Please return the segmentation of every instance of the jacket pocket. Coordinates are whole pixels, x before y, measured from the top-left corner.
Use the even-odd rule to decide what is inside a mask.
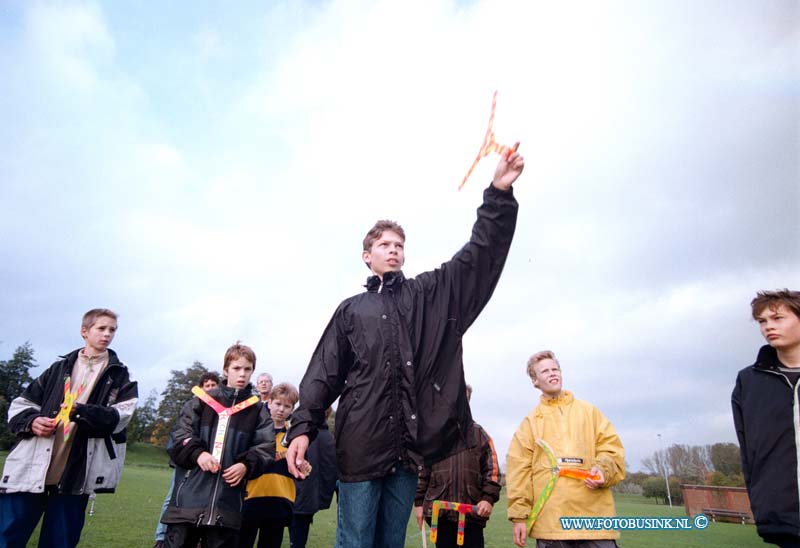
[[[23,492],[40,493],[44,491],[45,478],[50,462],[53,440],[52,436],[44,438],[39,436],[21,439],[6,458],[0,482],[0,492]]]
[[[87,469],[84,485],[84,494],[113,492],[118,484],[122,471],[126,454],[126,443],[118,443],[111,437],[106,438],[90,438],[87,447]]]

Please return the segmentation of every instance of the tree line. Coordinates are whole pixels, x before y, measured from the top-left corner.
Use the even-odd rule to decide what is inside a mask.
[[[673,504],[683,504],[680,486],[685,484],[735,487],[744,487],[739,448],[736,443],[717,443],[709,445],[694,445],[674,444],[666,449],[657,451],[642,460],[643,472],[627,473],[625,481],[614,488],[617,492],[640,494],[666,504],[670,497]],[[667,490],[667,477],[669,484],[669,494]]]

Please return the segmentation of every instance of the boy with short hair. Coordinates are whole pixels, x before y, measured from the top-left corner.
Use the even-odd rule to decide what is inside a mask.
[[[758,322],[761,333],[767,342],[759,351],[755,363],[739,371],[732,395],[733,418],[740,448],[743,472],[758,533],[764,541],[784,547],[800,547],[800,508],[798,486],[800,443],[797,438],[795,418],[800,412],[798,401],[798,379],[800,375],[800,292],[786,289],[777,291],[760,291],[751,302],[752,317]]]
[[[167,525],[161,521],[169,505],[173,492],[177,474],[173,473],[164,502],[163,502],[158,524],[155,533],[155,540],[153,548],[163,548],[167,530]],[[220,383],[220,379],[218,374],[214,372],[206,372],[201,377],[199,381],[199,386],[207,393],[217,388]],[[171,462],[169,466],[173,466]]]
[[[176,466],[177,485],[162,521],[168,525],[164,546],[170,548],[188,546],[193,547],[202,540],[203,546],[234,547],[241,522],[241,508],[245,487],[243,479],[259,476],[274,458],[274,437],[269,416],[257,397],[250,399],[252,388],[250,381],[257,359],[251,348],[237,342],[226,351],[223,369],[227,383],[207,394],[219,407],[235,410],[226,421],[220,421],[220,416],[209,402],[194,397],[184,406],[171,436],[169,453]],[[225,434],[220,457],[215,457],[211,451],[219,434],[218,427],[224,428]]]
[[[283,538],[284,528],[291,524],[293,505],[296,493],[293,476],[289,474],[285,457],[286,449],[281,445],[287,429],[287,422],[299,398],[297,389],[289,383],[280,383],[273,388],[269,394],[269,408],[275,431],[275,446],[277,450],[274,462],[266,469],[264,474],[248,482],[246,498],[244,503],[242,524],[239,539],[239,548],[252,548],[258,534],[258,548],[280,548]]]
[[[524,168],[524,159],[515,151],[508,156],[502,154],[478,212],[469,241],[449,261],[414,278],[406,278],[402,271],[405,258],[405,235],[398,223],[379,221],[363,240],[361,258],[371,272],[364,291],[341,302],[319,340],[300,385],[301,403],[294,415],[287,454],[289,469],[298,479],[306,476],[297,469],[324,419],[325,410],[338,398],[336,437],[337,465],[339,474],[337,546],[344,548],[402,548],[415,494],[419,467],[461,451],[473,421],[466,398],[462,356],[462,338],[488,302],[502,272],[516,226],[517,206],[512,187]]]
[[[100,308],[89,310],[83,317],[80,332],[86,346],[62,357],[30,384],[21,395],[13,400],[8,412],[10,428],[20,439],[6,459],[0,482],[0,546],[24,547],[44,512],[39,547],[72,547],[78,544],[84,523],[85,510],[90,493],[114,492],[125,458],[125,429],[136,407],[138,395],[136,382],[131,381],[127,367],[120,362],[115,352],[108,347],[117,331],[117,315],[111,310]],[[68,417],[64,405],[68,380],[70,396],[76,398]]]
[[[551,351],[540,351],[528,360],[527,370],[534,387],[542,392],[540,403],[522,422],[512,438],[507,457],[508,519],[513,522],[513,540],[518,547],[525,546],[528,535],[536,539],[536,548],[611,548],[615,547],[619,532],[614,530],[565,530],[558,519],[566,516],[611,517],[615,515],[614,499],[609,488],[624,479],[624,449],[613,425],[597,408],[587,402],[575,399],[570,391],[563,390],[560,364]],[[544,491],[553,474],[552,463],[537,440],[542,440],[548,444],[558,465],[581,469],[597,476],[582,481],[566,477],[559,479],[535,522],[531,531],[527,530],[527,522],[536,500]]]

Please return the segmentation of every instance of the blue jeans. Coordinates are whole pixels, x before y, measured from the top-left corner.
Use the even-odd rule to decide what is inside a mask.
[[[155,540],[156,542],[165,540],[167,529],[167,524],[165,524],[160,521],[163,517],[169,505],[174,488],[177,472],[174,472],[171,478],[170,484],[165,498],[164,500],[159,518],[159,522],[155,531]]]
[[[417,475],[408,470],[401,470],[379,479],[360,482],[339,482],[338,515],[335,548],[403,548],[405,544],[406,529],[413,505],[417,482]]]
[[[14,493],[0,495],[0,545],[4,548],[24,548],[44,512],[44,518],[41,529],[38,546],[42,548],[72,548],[78,545],[85,518],[85,511],[88,501],[88,495],[63,495],[45,492],[46,493]]]

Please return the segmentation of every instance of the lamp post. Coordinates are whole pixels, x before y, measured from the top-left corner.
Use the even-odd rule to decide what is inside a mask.
[[[670,508],[672,508],[672,504],[669,484],[666,464],[665,459],[661,461],[664,468],[664,472],[667,495],[669,503]],[[659,446],[660,450],[659,452],[663,454],[663,451],[661,435],[660,432],[657,436],[659,440]]]

